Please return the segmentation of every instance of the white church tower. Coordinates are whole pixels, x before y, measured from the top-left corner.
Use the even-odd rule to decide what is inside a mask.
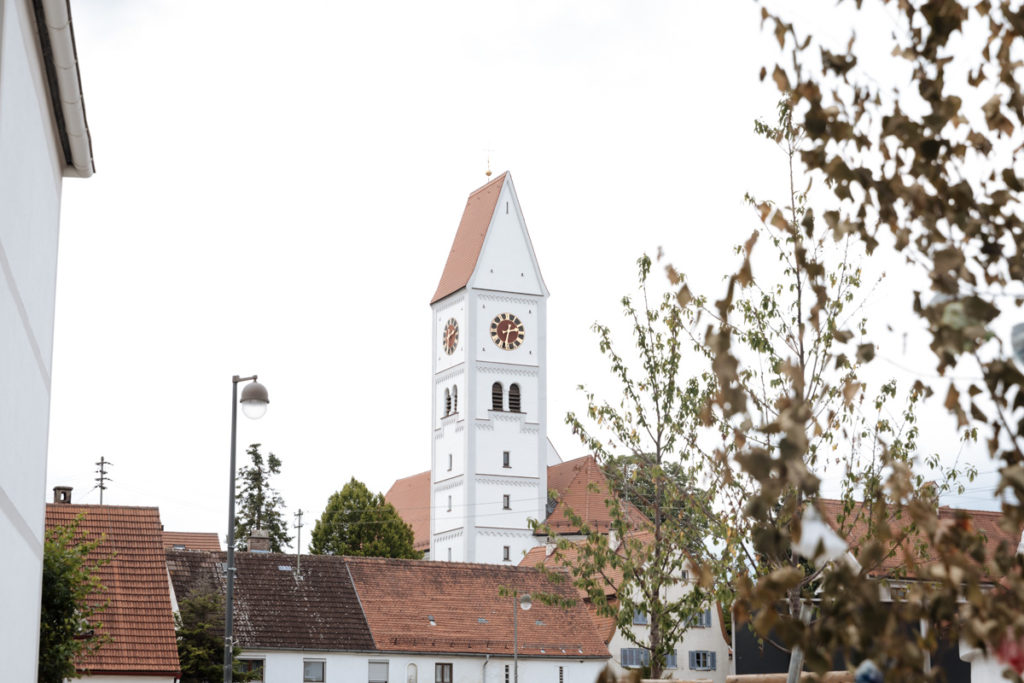
[[[546,375],[546,290],[510,175],[506,172],[470,194],[437,290],[431,300],[433,337],[433,391],[430,544],[431,560],[494,563],[518,563],[524,552],[536,545],[528,519],[544,520],[547,497]]]

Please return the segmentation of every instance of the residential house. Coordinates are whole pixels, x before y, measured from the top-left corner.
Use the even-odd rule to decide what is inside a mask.
[[[908,514],[900,518],[890,519],[889,524],[896,537],[905,536],[895,553],[884,558],[878,566],[866,568],[866,575],[878,581],[880,598],[885,602],[896,602],[908,599],[914,582],[926,580],[928,566],[932,563],[926,554],[922,557],[917,546],[923,542],[919,535],[908,528],[912,522]],[[931,653],[927,666],[943,669],[949,683],[1001,680],[1002,665],[979,648],[970,648],[964,643],[951,642],[940,636],[937,649]],[[738,625],[734,630],[737,674],[780,673],[788,669],[789,653],[778,649],[771,640],[757,637],[748,625]],[[818,507],[823,519],[848,541],[852,555],[856,556],[860,545],[869,537],[870,511],[861,503],[856,503],[849,512],[844,512],[844,501],[832,499],[819,499]],[[953,523],[958,513],[967,513],[970,523],[986,536],[986,557],[992,557],[1001,542],[1017,548],[1021,534],[1009,534],[1001,527],[1002,513],[994,511],[961,510],[941,505],[937,510],[940,522]],[[985,589],[1000,590],[997,577],[991,577]],[[923,630],[932,628],[931,624],[923,622],[917,627]],[[841,667],[843,662],[837,657],[836,666]]]
[[[515,596],[553,589],[537,570],[508,566],[371,558],[243,552],[235,555],[237,568],[234,613],[235,633],[246,669],[261,672],[264,683],[322,682],[341,683],[470,683],[506,683],[515,672],[514,650],[518,651],[519,681],[592,683],[610,657],[585,606],[563,609],[534,601],[529,612],[518,608]],[[177,601],[208,590],[224,591],[225,553],[170,550],[165,554]]]
[[[82,679],[91,683],[175,683],[180,672],[169,582],[165,561],[159,510],[153,507],[140,507],[72,504],[69,489],[57,487],[55,498],[60,501],[46,505],[46,528],[66,526],[77,521],[83,541],[100,540],[100,545],[88,555],[90,561],[108,560],[96,570],[104,590],[89,597],[90,604],[103,606],[97,617],[99,623],[90,625],[104,641],[98,650],[89,654],[77,667]],[[35,671],[30,678],[8,680],[35,680]]]
[[[37,671],[38,625],[40,610],[47,445],[48,441],[57,258],[62,183],[65,177],[89,177],[93,171],[91,146],[85,114],[71,19],[67,0],[0,0],[0,379],[0,545],[4,550],[7,568],[0,586],[0,604],[9,617],[0,621],[0,656],[6,681],[34,681]]]

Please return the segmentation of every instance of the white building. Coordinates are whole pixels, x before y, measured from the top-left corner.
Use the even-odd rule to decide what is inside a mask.
[[[431,479],[430,560],[466,562],[517,562],[535,543],[528,519],[544,520],[547,497],[548,444],[546,434],[546,290],[510,175],[506,172],[470,195],[437,290],[431,300],[433,315],[433,395]]]
[[[46,457],[48,435],[58,235],[63,177],[87,177],[94,172],[67,0],[0,0],[0,472],[0,544],[5,554],[4,582],[0,582],[0,602],[5,614],[18,616],[0,620],[0,656],[5,680],[28,681],[36,678],[44,518]]]
[[[570,597],[574,589],[564,584],[553,588],[539,570],[509,566],[319,555],[303,556],[245,552],[236,554],[235,631],[245,669],[260,672],[263,683],[385,683],[506,683],[513,680],[517,660],[520,681],[592,683],[608,661],[608,653],[584,605],[564,610],[535,601],[528,612],[518,608],[515,596],[542,591]],[[177,604],[198,593],[224,590],[224,553],[172,550],[165,553]]]

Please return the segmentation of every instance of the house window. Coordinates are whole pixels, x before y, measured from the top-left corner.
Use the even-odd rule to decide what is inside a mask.
[[[452,496],[448,494],[447,499],[447,510],[445,510],[449,512],[452,511]]]
[[[452,400],[452,412],[457,414],[458,410],[458,397],[457,386],[453,386],[451,390]]]
[[[264,660],[260,659],[240,659],[237,660],[237,669],[247,676],[244,680],[256,683],[262,683],[264,680]]]
[[[492,386],[492,410],[499,411],[503,410],[503,388],[500,382],[495,382]]]
[[[325,680],[325,660],[313,660],[303,659],[303,683],[323,683]]]
[[[453,457],[451,453],[449,453],[448,456],[448,462],[447,471],[451,471],[453,467]]]
[[[677,653],[674,649],[671,653],[667,653],[665,657],[665,668],[673,668],[673,669],[678,667],[677,658]]]
[[[520,389],[518,384],[511,384],[509,390],[509,410],[512,412],[520,412],[521,405],[520,396]]]
[[[648,666],[650,661],[650,653],[647,649],[641,648],[622,648],[620,651],[620,665],[627,668],[638,668],[644,666]]]
[[[697,671],[711,671],[716,670],[716,653],[712,651],[689,651],[689,669]]]
[[[503,468],[510,468],[510,451],[504,451],[502,458],[502,464]]]
[[[503,560],[506,561],[510,561],[510,546],[506,545],[504,546],[503,547]]]
[[[450,663],[437,663],[435,666],[435,683],[452,683],[453,679],[453,665]]]
[[[639,609],[634,609],[633,618],[633,625],[648,625],[648,618],[646,613]]]
[[[890,586],[890,597],[893,602],[905,602],[908,598],[908,589],[906,585],[900,584],[895,584]]]
[[[379,661],[370,660],[368,664],[368,683],[387,683],[389,679],[389,663],[387,660]]]
[[[510,494],[503,494],[502,499],[503,509],[508,510],[510,509]]]
[[[450,391],[446,388],[444,392],[444,400],[445,408],[444,415],[447,416],[451,414],[452,410],[452,404]]]
[[[711,609],[709,608],[698,615],[696,620],[695,627],[700,628],[710,628],[712,624],[712,618]]]

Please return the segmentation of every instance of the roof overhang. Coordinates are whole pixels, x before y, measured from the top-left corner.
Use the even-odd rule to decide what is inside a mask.
[[[77,54],[70,13],[69,0],[32,0],[44,65],[64,166],[63,173],[64,177],[90,177],[95,170],[78,65]]]

